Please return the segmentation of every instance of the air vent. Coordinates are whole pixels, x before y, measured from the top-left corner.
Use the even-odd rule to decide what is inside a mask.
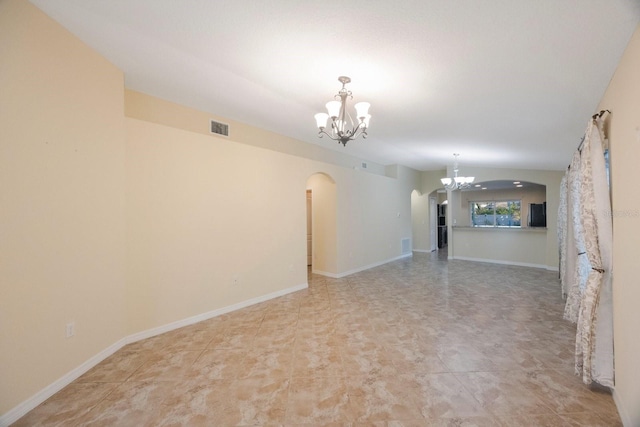
[[[225,136],[229,136],[229,126],[230,125],[212,120],[211,121],[210,129],[212,134],[216,134]]]
[[[411,249],[411,239],[409,238],[403,238],[405,239],[401,239],[402,254],[407,254],[412,252]]]

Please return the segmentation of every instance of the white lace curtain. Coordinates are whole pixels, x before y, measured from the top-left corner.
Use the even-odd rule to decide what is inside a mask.
[[[560,273],[563,295],[566,299],[564,318],[576,324],[575,369],[587,385],[594,381],[609,388],[614,385],[611,272],[612,264],[612,218],[606,166],[602,115],[596,115],[589,121],[581,148],[575,152],[570,166],[561,183],[561,196],[558,218],[558,234],[560,253]]]

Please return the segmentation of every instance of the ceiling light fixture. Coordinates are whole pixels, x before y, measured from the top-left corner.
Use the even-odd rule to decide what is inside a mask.
[[[458,177],[459,168],[458,163],[458,158],[459,154],[454,153],[454,167],[453,165],[454,177],[452,178],[441,178],[441,181],[444,187],[448,190],[453,190],[464,189],[469,188],[475,177]]]
[[[342,83],[342,87],[335,97],[336,100],[328,102],[326,106],[328,113],[317,113],[315,117],[319,131],[318,135],[321,139],[323,134],[328,136],[333,140],[337,141],[345,146],[348,141],[356,139],[360,136],[366,139],[370,118],[368,111],[370,104],[367,102],[359,102],[354,105],[356,111],[357,125],[347,111],[347,98],[353,98],[352,92],[346,89],[346,84],[350,83],[351,79],[346,76],[341,76],[337,79]],[[331,128],[329,132],[325,131],[329,120],[331,118]]]

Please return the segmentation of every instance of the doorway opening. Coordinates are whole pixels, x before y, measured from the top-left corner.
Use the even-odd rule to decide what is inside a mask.
[[[308,178],[306,188],[307,242],[307,264],[310,272],[331,277],[337,275],[337,230],[336,223],[337,201],[336,184],[332,177],[324,173],[315,173]]]

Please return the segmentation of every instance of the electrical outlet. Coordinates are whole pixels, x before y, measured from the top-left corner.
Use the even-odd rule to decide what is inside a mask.
[[[69,338],[74,336],[75,334],[75,322],[71,322],[66,324],[66,338]]]

